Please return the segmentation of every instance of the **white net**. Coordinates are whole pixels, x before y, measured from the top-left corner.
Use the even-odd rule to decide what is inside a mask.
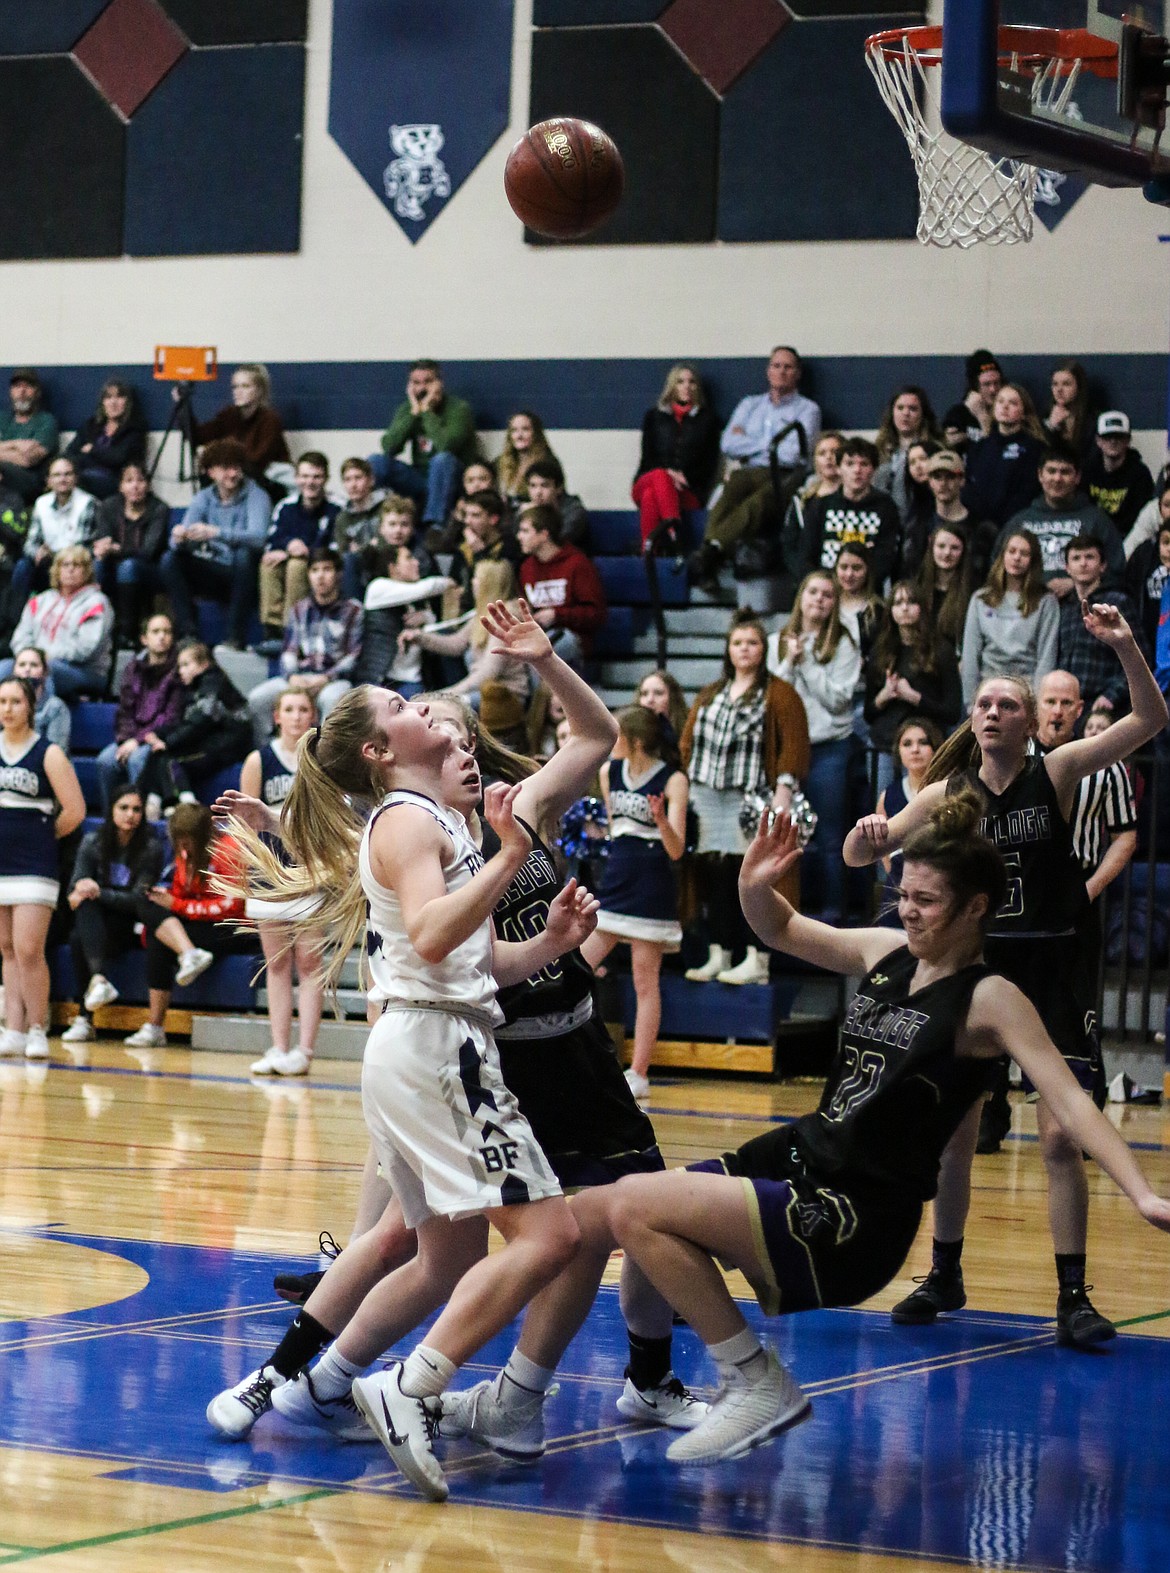
[[[1032,240],[1038,171],[1034,166],[1006,157],[996,157],[955,138],[941,128],[936,85],[941,55],[935,29],[921,30],[928,43],[918,44],[913,30],[897,40],[888,35],[867,42],[866,58],[884,101],[898,123],[910,149],[918,179],[920,213],[916,233],[921,244],[965,248],[980,243],[1005,244]],[[1031,72],[1032,107],[1055,117],[1066,111],[1081,66],[1077,59],[1033,59],[1012,55],[1003,62],[1014,70]]]

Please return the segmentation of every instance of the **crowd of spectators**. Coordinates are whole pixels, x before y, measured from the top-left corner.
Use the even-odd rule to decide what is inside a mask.
[[[962,395],[939,417],[923,387],[899,385],[878,412],[874,437],[825,429],[796,348],[779,344],[765,362],[763,391],[748,391],[721,422],[696,364],[673,364],[644,420],[631,493],[642,551],[682,557],[697,590],[727,591],[727,571],[779,585],[775,618],[740,617],[729,632],[723,675],[671,724],[698,813],[702,896],[713,918],[706,976],[759,973],[733,897],[739,804],[751,787],[799,793],[819,819],[805,867],[805,899],[829,917],[847,918],[852,897],[837,855],[849,812],[912,793],[922,754],[963,720],[980,680],[998,673],[1075,681],[1082,725],[1123,712],[1128,692],[1116,657],[1083,629],[1081,602],[1111,602],[1128,620],[1165,690],[1170,684],[1170,465],[1156,481],[1134,447],[1127,413],[1094,407],[1090,377],[1076,360],[1054,368],[1046,414],[985,349],[967,358]],[[559,721],[529,689],[525,668],[492,650],[476,615],[492,600],[523,596],[563,658],[586,672],[607,611],[584,502],[572,492],[537,411],[519,409],[508,419],[502,452],[491,462],[481,450],[472,406],[446,387],[438,363],[415,361],[376,454],[346,457],[334,484],[325,453],[291,453],[263,365],[240,365],[231,378],[231,403],[205,422],[191,421],[202,483],[179,518],[151,489],[146,428],[133,387],[114,377],[101,384],[95,410],[65,447],[34,370],[17,369],[0,423],[0,639],[12,652],[0,668],[34,684],[37,731],[68,751],[71,706],[86,696],[117,699],[116,733],[96,766],[103,808],[135,788],[148,818],[193,800],[218,770],[268,742],[281,693],[304,693],[320,719],[356,681],[455,690],[510,742],[553,749]],[[199,601],[222,603],[225,646],[267,656],[271,675],[241,694],[201,634]]]

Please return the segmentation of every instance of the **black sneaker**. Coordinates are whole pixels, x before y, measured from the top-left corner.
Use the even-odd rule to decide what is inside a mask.
[[[1061,1290],[1058,1297],[1056,1317],[1056,1341],[1058,1345],[1089,1350],[1116,1337],[1116,1327],[1094,1307],[1088,1297],[1089,1285]]]
[[[1006,1093],[997,1091],[984,1104],[981,1112],[978,1137],[975,1150],[977,1154],[986,1155],[997,1153],[1011,1128],[1011,1107]]]
[[[314,1291],[325,1275],[323,1270],[302,1273],[279,1273],[274,1276],[273,1285],[275,1292],[283,1299],[293,1304],[303,1305]],[[334,1260],[340,1253],[341,1249],[328,1231],[322,1231],[319,1237],[319,1252]]]
[[[933,1323],[941,1312],[950,1312],[962,1309],[967,1304],[961,1268],[952,1273],[943,1273],[933,1269],[923,1278],[914,1280],[919,1286],[890,1310],[891,1322],[907,1325],[925,1325]]]
[[[711,595],[718,593],[719,587],[719,572],[723,557],[723,552],[717,544],[711,541],[706,541],[688,558],[687,569],[690,582],[697,588]]]

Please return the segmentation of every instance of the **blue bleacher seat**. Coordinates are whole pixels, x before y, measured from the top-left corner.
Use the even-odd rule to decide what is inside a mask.
[[[251,982],[263,959],[256,953],[230,955],[218,960],[189,987],[173,991],[171,1003],[177,1009],[212,1008],[249,1011],[256,1009],[256,991]],[[110,963],[106,974],[120,991],[119,1004],[144,1005],[148,1003],[144,950],[134,950]],[[75,990],[71,952],[67,945],[57,946],[50,959],[51,997],[56,1000],[75,999]]]
[[[590,555],[595,556],[639,556],[641,551],[639,516],[635,510],[590,510]],[[697,510],[684,517],[682,548],[688,550],[701,539],[707,516],[706,510]]]
[[[596,656],[623,656],[631,653],[634,638],[649,625],[649,613],[623,605],[612,605],[608,607],[606,621],[594,637],[593,649]]]
[[[662,1015],[660,1037],[692,1041],[723,1041],[730,1037],[742,1042],[773,1042],[778,1024],[788,1016],[800,985],[799,976],[784,974],[767,984],[738,986],[714,983],[692,983],[677,974],[664,972],[661,977]],[[615,979],[620,991],[623,1023],[628,1033],[634,1030],[635,998],[632,978],[627,975]]]
[[[70,751],[72,755],[97,754],[110,743],[114,741],[114,730],[117,711],[117,704],[89,700],[78,703],[72,710],[71,742]]]
[[[195,603],[199,639],[214,649],[215,645],[224,641],[228,632],[228,608],[226,603],[198,598]],[[265,636],[257,615],[253,613],[250,619],[247,632],[247,644],[252,645],[260,643]]]
[[[645,606],[651,604],[646,567],[641,557],[598,556],[594,561],[611,607],[618,604]],[[665,606],[684,606],[688,604],[688,587],[685,567],[676,565],[673,559],[659,559],[657,566],[661,599]]]
[[[102,806],[99,788],[96,761],[93,757],[73,756],[72,761],[83,795],[88,813],[101,814]]]
[[[234,764],[225,767],[208,778],[197,787],[196,795],[200,801],[209,807],[225,789],[239,789],[241,764]]]

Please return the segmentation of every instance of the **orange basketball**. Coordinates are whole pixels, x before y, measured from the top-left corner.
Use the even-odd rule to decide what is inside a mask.
[[[622,199],[625,178],[622,157],[614,141],[596,125],[576,118],[555,118],[538,123],[525,133],[510,152],[505,169],[505,194],[515,214],[530,229],[549,239],[573,239],[588,235],[612,215]]]

